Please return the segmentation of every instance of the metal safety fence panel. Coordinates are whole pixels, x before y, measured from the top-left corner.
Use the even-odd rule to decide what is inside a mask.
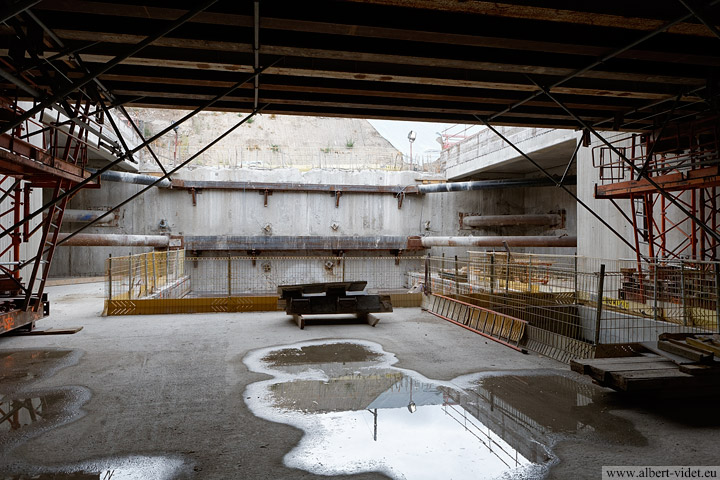
[[[118,315],[156,313],[232,312],[244,311],[277,310],[277,289],[279,285],[355,281],[367,281],[367,293],[390,293],[395,307],[420,306],[420,293],[407,293],[412,286],[411,272],[422,271],[424,259],[419,257],[186,257],[183,251],[155,252],[125,257],[107,259],[106,303],[105,315]]]
[[[657,260],[642,263],[639,267],[636,261],[606,260],[583,257],[495,252],[468,252],[468,258],[427,257],[427,271],[417,273],[413,279],[424,284],[426,293],[446,296],[528,322],[526,343],[528,348],[564,361],[583,356],[593,356],[598,345],[621,345],[656,341],[661,333],[695,332],[699,333],[718,332],[720,276],[717,263]]]

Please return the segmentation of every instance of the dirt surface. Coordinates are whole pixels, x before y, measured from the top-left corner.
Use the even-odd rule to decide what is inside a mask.
[[[428,378],[446,382],[477,373],[505,376],[513,381],[484,381],[485,388],[492,389],[521,411],[525,409],[538,431],[548,430],[545,446],[553,459],[545,478],[600,478],[602,465],[717,465],[716,437],[720,431],[716,403],[681,400],[660,404],[650,401],[629,401],[614,393],[594,386],[559,362],[533,354],[523,355],[414,308],[383,314],[377,327],[360,324],[308,324],[303,331],[283,312],[102,317],[102,283],[48,287],[52,314],[37,324],[38,329],[83,326],[79,333],[67,335],[0,337],[0,396],[5,407],[14,399],[51,399],[47,416],[13,431],[0,423],[0,478],[18,478],[55,472],[139,472],[136,476],[112,478],[177,478],[228,479],[329,478],[285,466],[282,458],[297,445],[304,432],[288,425],[258,418],[249,410],[244,396],[247,386],[271,377],[250,371],[242,360],[256,349],[327,339],[342,339],[374,342],[398,359],[394,367],[411,370]],[[565,384],[543,379],[557,376],[579,382],[588,393],[558,397]],[[578,424],[578,429],[551,430],[557,416],[566,425]],[[351,476],[358,479],[387,478],[376,472]],[[553,409],[564,409],[563,415],[553,415]],[[444,479],[441,468],[434,478]],[[539,380],[526,380],[536,372]]]

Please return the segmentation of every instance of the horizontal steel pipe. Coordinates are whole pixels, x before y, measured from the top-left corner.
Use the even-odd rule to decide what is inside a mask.
[[[100,179],[106,181],[127,183],[143,185],[150,185],[157,181],[160,178],[151,175],[137,174],[112,170],[108,170],[100,175]],[[168,179],[164,179],[156,184],[157,187],[164,188],[172,188],[172,182]],[[95,173],[94,169],[88,169],[90,172]]]
[[[562,236],[558,237],[554,236],[457,236],[453,237],[445,236],[439,236],[435,237],[420,237],[421,245],[426,248],[433,247],[441,247],[458,246],[465,247],[469,246],[482,247],[503,247],[505,242],[510,247],[577,247],[577,237],[573,236]]]
[[[507,188],[541,187],[548,186],[556,186],[555,182],[547,178],[534,178],[530,179],[518,179],[488,180],[461,182],[453,182],[433,184],[423,184],[417,186],[418,194],[467,191],[490,189]],[[576,176],[567,176],[563,185],[576,185]]]
[[[63,212],[63,220],[67,222],[89,222],[95,220],[107,212],[106,211],[98,210],[88,210],[68,209]],[[106,224],[112,222],[114,218],[112,215],[109,215],[96,223],[101,224]]]
[[[466,216],[462,218],[463,226],[472,227],[509,226],[520,226],[524,225],[533,226],[551,226],[561,224],[562,220],[561,216],[557,214],[529,214],[525,215],[494,215],[472,216]]]
[[[187,250],[256,250],[260,251],[281,250],[403,250],[407,248],[407,237],[400,236],[268,236],[184,236],[184,245]]]
[[[277,182],[273,183],[267,182],[214,181],[198,180],[186,180],[174,179],[172,183],[174,188],[194,189],[198,190],[209,189],[232,190],[251,190],[281,192],[279,191],[298,192],[331,192],[379,194],[384,193],[396,194],[403,193],[418,193],[415,186],[381,185],[321,184]]]
[[[134,235],[112,234],[77,234],[60,246],[126,246],[167,248],[170,244],[170,240],[168,236],[160,235]],[[58,239],[60,241],[64,240],[69,234],[65,233],[60,233]]]

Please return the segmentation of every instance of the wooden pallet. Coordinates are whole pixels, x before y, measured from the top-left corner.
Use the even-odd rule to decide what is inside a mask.
[[[672,396],[690,396],[717,395],[720,390],[720,365],[679,365],[671,360],[659,355],[646,355],[648,356],[593,359],[578,359],[571,362],[572,370],[591,377],[599,385],[612,388],[618,391],[629,393],[649,393],[672,394]]]

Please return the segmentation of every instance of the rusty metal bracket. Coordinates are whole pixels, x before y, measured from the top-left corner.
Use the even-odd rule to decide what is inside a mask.
[[[268,196],[270,196],[274,193],[272,192],[274,191],[267,189],[264,190],[259,192],[259,194],[264,196],[264,207],[267,207],[268,205]]]
[[[399,192],[397,196],[398,200],[398,209],[401,209],[402,207],[403,201],[405,197],[405,192],[401,191],[402,192]]]
[[[188,192],[192,197],[192,204],[193,206],[197,206],[196,189],[194,188],[192,188],[188,190]]]
[[[335,207],[338,208],[339,208],[340,198],[342,196],[342,192],[340,191],[334,191],[333,194],[335,198]]]

